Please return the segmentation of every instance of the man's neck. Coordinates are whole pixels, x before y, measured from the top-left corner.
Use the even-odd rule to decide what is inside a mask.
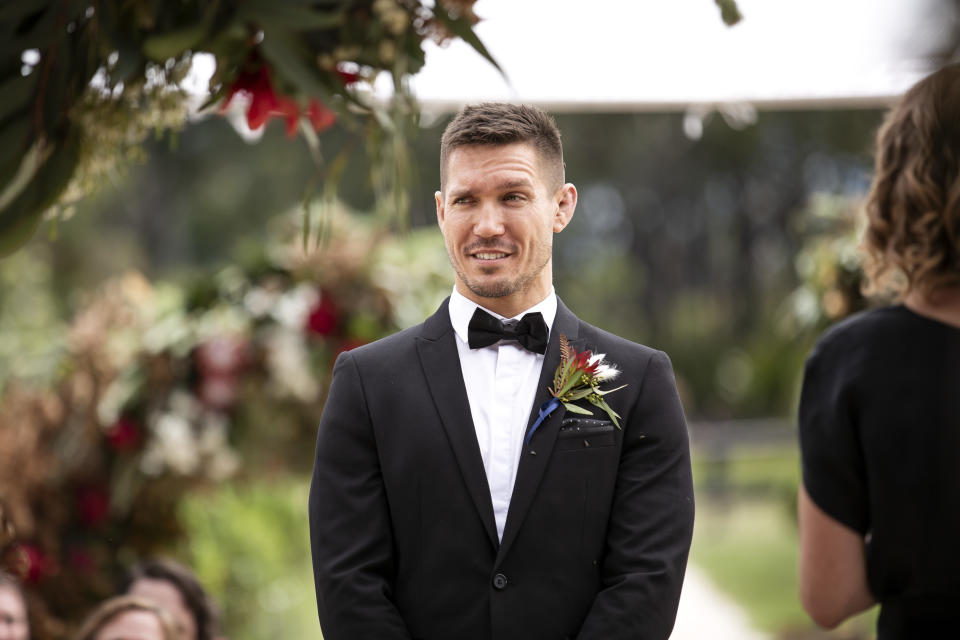
[[[466,298],[476,304],[505,318],[512,318],[530,309],[545,300],[552,293],[552,283],[548,283],[545,289],[539,287],[536,291],[530,290],[509,296],[497,297],[486,297],[478,296],[459,281],[456,284],[456,290]]]

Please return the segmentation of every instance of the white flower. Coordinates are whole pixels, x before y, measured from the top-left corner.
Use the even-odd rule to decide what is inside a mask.
[[[314,287],[306,283],[302,283],[281,295],[274,306],[272,313],[273,317],[281,324],[292,329],[302,330],[305,325],[311,309],[319,302],[319,294]]]
[[[195,471],[200,461],[200,457],[190,423],[182,416],[171,413],[160,413],[151,423],[152,438],[141,460],[141,469],[146,475],[156,476],[168,469],[182,475],[188,475]]]
[[[597,382],[602,382],[614,380],[620,373],[616,366],[604,361],[605,354],[593,354],[588,362],[588,366],[598,365],[594,377]]]

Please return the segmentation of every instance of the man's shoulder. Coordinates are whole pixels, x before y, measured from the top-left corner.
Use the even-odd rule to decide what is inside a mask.
[[[619,357],[627,357],[633,360],[639,359],[645,362],[656,355],[663,353],[652,347],[625,338],[580,320],[581,337],[586,348],[607,354],[607,359],[615,361]]]
[[[415,348],[416,338],[422,335],[425,323],[421,323],[353,349],[349,352],[354,359],[363,362],[376,362],[395,357],[402,356],[407,352]]]

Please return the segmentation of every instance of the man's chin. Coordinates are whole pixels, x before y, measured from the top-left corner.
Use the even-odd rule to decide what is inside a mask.
[[[500,298],[508,296],[516,292],[516,288],[511,282],[503,280],[497,280],[499,281],[479,282],[473,281],[466,283],[469,290],[476,295],[482,298]]]

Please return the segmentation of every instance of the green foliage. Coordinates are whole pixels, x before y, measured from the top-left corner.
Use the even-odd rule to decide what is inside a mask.
[[[25,0],[0,8],[0,88],[4,96],[0,122],[0,257],[17,249],[31,237],[45,212],[58,202],[66,206],[94,188],[142,144],[146,121],[152,121],[157,132],[182,129],[188,111],[197,109],[185,91],[184,80],[199,53],[212,55],[216,66],[208,88],[207,106],[226,98],[224,109],[238,93],[250,100],[245,113],[250,129],[260,129],[272,116],[285,119],[289,135],[301,128],[315,159],[320,159],[318,134],[338,119],[355,132],[376,136],[382,127],[392,137],[381,162],[397,164],[392,171],[383,171],[398,217],[406,215],[401,182],[406,179],[403,143],[417,112],[404,80],[424,66],[423,41],[460,37],[493,62],[474,32],[473,0],[414,2],[352,0],[338,3],[279,3],[260,0],[224,0],[220,2],[131,2],[116,0],[95,3]],[[383,70],[393,74],[397,96],[385,106],[369,100],[369,91],[363,89]]]
[[[710,492],[707,485],[714,464],[700,456],[694,456],[694,477],[697,494],[697,518],[690,562],[704,569],[715,584],[745,609],[752,623],[758,628],[785,638],[869,638],[875,626],[876,610],[857,616],[841,626],[836,635],[819,631],[800,606],[798,587],[798,540],[795,497],[799,480],[799,460],[796,445],[772,448],[739,447],[731,451],[724,468],[727,489],[721,496]]]
[[[264,638],[303,638],[320,637],[310,558],[307,518],[307,483],[294,479],[276,479],[223,486],[214,491],[193,494],[181,503],[180,514],[187,532],[180,555],[187,559],[222,610],[225,635],[234,640],[260,640]]]

